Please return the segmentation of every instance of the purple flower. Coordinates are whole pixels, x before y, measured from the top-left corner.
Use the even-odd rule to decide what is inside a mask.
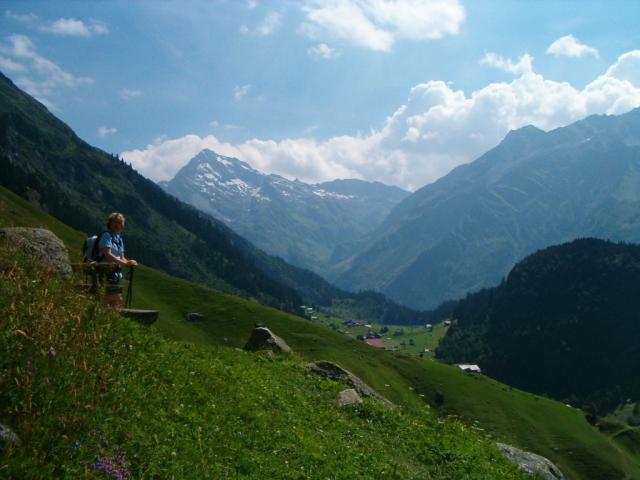
[[[130,473],[127,466],[124,452],[121,452],[113,456],[97,457],[92,467],[104,476],[110,478],[117,480],[126,480],[130,478]]]
[[[55,358],[57,354],[56,350],[52,347],[51,346],[48,352],[48,357],[52,359]]]
[[[71,447],[74,449],[78,449],[80,446],[80,444],[78,440],[73,440],[71,444]]]

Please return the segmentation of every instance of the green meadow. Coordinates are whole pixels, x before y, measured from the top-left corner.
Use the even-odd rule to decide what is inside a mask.
[[[262,478],[396,478],[436,478],[515,478],[513,471],[495,458],[490,442],[498,440],[547,456],[570,478],[595,479],[640,478],[640,455],[634,446],[635,430],[615,440],[587,422],[583,412],[551,400],[514,389],[481,375],[470,374],[410,352],[388,353],[330,330],[325,326],[142,267],[135,274],[133,307],[159,309],[161,317],[153,327],[145,329],[105,312],[98,317],[100,325],[113,325],[116,345],[134,345],[133,352],[113,360],[119,362],[110,371],[119,372],[120,392],[103,413],[120,447],[139,456],[131,465],[141,475],[158,478],[197,478],[207,471],[231,478],[261,478],[257,472],[272,472]],[[392,413],[384,411],[369,401],[359,411],[337,412],[332,401],[340,386],[308,376],[301,364],[314,359],[332,360],[351,371],[400,407]],[[71,252],[79,252],[84,234],[73,231],[7,191],[0,189],[0,225],[45,226],[62,238]],[[286,340],[296,354],[290,359],[272,359],[240,352],[256,323],[264,324]],[[203,314],[204,322],[187,323],[183,316],[190,312]],[[440,429],[447,433],[435,433],[437,446],[423,446],[430,434]],[[41,445],[36,465],[45,465],[47,447]],[[83,474],[91,475],[88,450],[83,458]],[[449,465],[448,461],[465,463],[471,470]],[[11,346],[7,325],[3,325],[3,337]],[[43,422],[21,413],[23,422]],[[428,342],[415,331],[414,343]],[[26,453],[16,452],[16,458],[26,463]],[[265,446],[275,441],[280,446],[268,451]],[[234,429],[241,429],[243,438],[234,437]],[[168,387],[173,384],[181,386],[177,394]],[[16,469],[17,460],[2,463]],[[480,465],[498,470],[473,470]],[[126,409],[115,406],[126,398]],[[322,458],[332,469],[321,469]],[[3,412],[0,421],[11,419]],[[241,376],[237,382],[229,380],[235,375]],[[64,399],[44,398],[54,403]],[[241,459],[240,449],[249,449]],[[82,303],[80,312],[91,307]],[[477,456],[482,449],[488,457]],[[186,455],[188,463],[177,460]],[[140,427],[132,427],[140,417]],[[94,356],[107,355],[100,350]],[[38,424],[37,428],[55,428]],[[342,450],[351,448],[349,456]]]

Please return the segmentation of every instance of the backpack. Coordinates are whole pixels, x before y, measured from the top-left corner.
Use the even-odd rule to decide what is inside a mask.
[[[106,231],[102,231],[99,235],[94,235],[85,239],[83,243],[82,251],[83,255],[83,261],[87,263],[97,261],[95,262],[100,262],[104,260],[104,254],[99,253],[98,249],[100,240],[103,234],[110,233]]]

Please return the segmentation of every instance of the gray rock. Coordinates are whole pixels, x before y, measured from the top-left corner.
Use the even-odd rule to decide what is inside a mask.
[[[332,362],[322,360],[309,363],[304,367],[313,372],[332,379],[343,382],[352,387],[361,395],[371,397],[380,401],[389,408],[393,408],[394,404],[380,395],[357,376]]]
[[[267,328],[265,327],[257,327],[252,331],[251,336],[245,347],[246,350],[253,351],[268,349],[277,353],[291,353],[291,350],[284,340],[276,335]]]
[[[186,314],[185,315],[185,320],[191,322],[201,322],[205,320],[205,316],[199,313],[188,313]]]
[[[8,227],[0,229],[0,240],[5,240],[19,247],[29,254],[34,256],[44,265],[54,269],[67,278],[71,278],[72,270],[67,250],[62,241],[54,234],[48,230],[40,228],[12,227]]]
[[[336,399],[339,407],[346,407],[354,405],[359,405],[363,403],[363,400],[355,389],[345,389],[339,393]]]
[[[508,460],[529,476],[535,476],[544,480],[564,480],[565,476],[562,473],[553,463],[543,456],[533,453],[524,451],[502,443],[497,443],[498,448]]]
[[[14,432],[7,426],[3,424],[0,424],[0,450],[4,449],[4,446],[7,445],[15,447],[21,447],[21,441],[17,434]]]

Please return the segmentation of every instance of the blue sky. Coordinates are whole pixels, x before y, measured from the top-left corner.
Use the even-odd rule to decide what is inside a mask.
[[[498,143],[509,130],[531,123],[547,131],[593,114],[618,114],[640,105],[640,1],[596,1],[328,0],[279,1],[216,0],[192,2],[130,1],[2,1],[0,16],[0,71],[37,98],[88,142],[110,152],[123,154],[138,170],[156,181],[169,178],[203,147],[243,159],[259,170],[312,182],[351,177],[381,181],[413,190],[438,178],[457,165],[470,161]]]

